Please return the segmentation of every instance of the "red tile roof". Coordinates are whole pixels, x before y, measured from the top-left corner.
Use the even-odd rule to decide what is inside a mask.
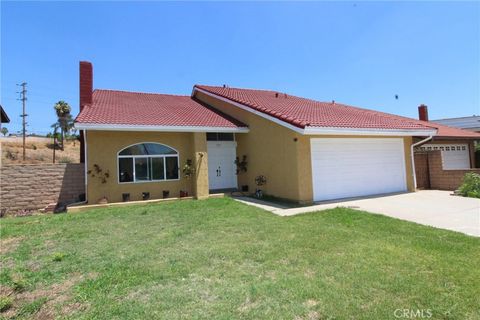
[[[425,121],[415,120],[422,124],[438,130],[435,137],[442,138],[463,138],[476,139],[480,140],[480,133],[468,130],[451,127],[433,122],[429,121],[427,122]]]
[[[332,102],[321,102],[273,91],[199,85],[195,85],[195,87],[249,107],[300,128],[311,127],[358,128],[394,129],[407,130],[421,130],[438,129],[437,136],[463,138],[475,138],[480,139],[480,134],[474,132],[409,118]]]
[[[93,93],[93,103],[84,107],[76,119],[76,123],[83,124],[130,125],[157,126],[178,126],[201,127],[237,128],[246,126],[240,122],[200,103],[195,101],[189,96],[144,93],[96,89]]]

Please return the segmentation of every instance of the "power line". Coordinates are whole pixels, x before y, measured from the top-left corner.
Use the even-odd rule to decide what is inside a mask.
[[[21,114],[22,120],[22,126],[23,146],[23,161],[27,160],[26,159],[26,147],[25,149],[26,141],[26,124],[27,126],[26,119],[27,116],[26,111],[26,99],[27,101],[26,94],[27,90],[26,89],[27,84],[28,83],[24,82],[18,85],[22,87],[22,91],[18,92],[21,94],[21,98],[19,100],[23,101],[22,102],[22,116]]]

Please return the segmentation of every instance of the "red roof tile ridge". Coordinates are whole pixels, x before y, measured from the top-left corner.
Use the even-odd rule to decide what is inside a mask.
[[[264,89],[256,88],[236,87],[232,87],[227,85],[224,87],[225,86],[209,85],[199,84],[195,84],[194,87],[201,88],[208,88],[227,89],[243,90],[258,91],[275,93],[284,94],[284,92],[272,90],[273,89]]]
[[[100,92],[104,91],[122,93],[138,94],[143,95],[156,95],[163,96],[182,97],[186,97],[190,98],[190,95],[170,94],[161,93],[155,92],[145,92],[133,91],[125,90],[109,89],[105,89],[101,88],[103,89],[94,89],[93,92]]]
[[[224,94],[220,94],[215,92],[210,92],[209,88],[223,89],[242,90],[246,90],[258,92],[265,92],[275,94],[282,94],[301,99],[306,99],[304,98],[298,97],[279,91],[270,90],[266,89],[257,89],[247,88],[215,86],[195,84],[194,87],[198,88],[203,89],[213,94],[221,96],[228,99],[250,107],[254,109],[280,119],[285,120],[289,119],[291,123],[298,127],[304,128],[306,123],[308,126],[308,123],[303,120],[300,121],[289,116],[281,112],[272,110],[268,108],[259,105],[253,102],[249,102],[239,98],[234,99]]]

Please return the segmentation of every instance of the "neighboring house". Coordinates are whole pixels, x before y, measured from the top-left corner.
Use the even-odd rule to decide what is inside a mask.
[[[95,174],[95,167],[109,172],[109,178],[103,180],[87,175],[87,198],[89,203],[95,203],[104,196],[111,202],[149,198],[176,197],[187,192],[197,198],[204,198],[220,190],[242,189],[253,193],[258,187],[266,194],[303,203],[351,197],[415,190],[415,171],[413,165],[413,142],[437,135],[437,128],[426,122],[332,102],[319,102],[273,91],[195,85],[190,96],[183,96],[93,89],[92,65],[88,62],[80,62],[80,112],[76,119],[76,127],[83,131],[86,168]],[[246,156],[246,166],[237,167],[234,162],[237,157],[241,160]],[[192,175],[186,177],[189,162],[195,170]],[[260,187],[255,184],[262,175],[266,183]]]
[[[433,122],[452,127],[469,130],[477,132],[480,132],[480,116],[474,115],[472,116],[453,118],[449,118],[434,120],[432,120]]]
[[[480,140],[480,134],[475,132],[460,129],[444,125],[428,119],[428,107],[422,104],[419,108],[419,120],[424,124],[432,127],[438,130],[437,134],[429,141],[417,148],[417,151],[427,151],[440,150],[442,154],[443,166],[444,169],[467,169],[475,167],[475,150],[474,143],[476,140]]]
[[[1,105],[0,106],[0,130],[2,127],[2,123],[9,123],[10,121],[10,120],[8,116]]]

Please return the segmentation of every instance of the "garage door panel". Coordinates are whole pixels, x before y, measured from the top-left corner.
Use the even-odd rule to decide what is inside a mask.
[[[312,176],[315,201],[392,192],[405,191],[406,187],[403,139],[371,139],[315,138],[311,140],[312,164]]]

